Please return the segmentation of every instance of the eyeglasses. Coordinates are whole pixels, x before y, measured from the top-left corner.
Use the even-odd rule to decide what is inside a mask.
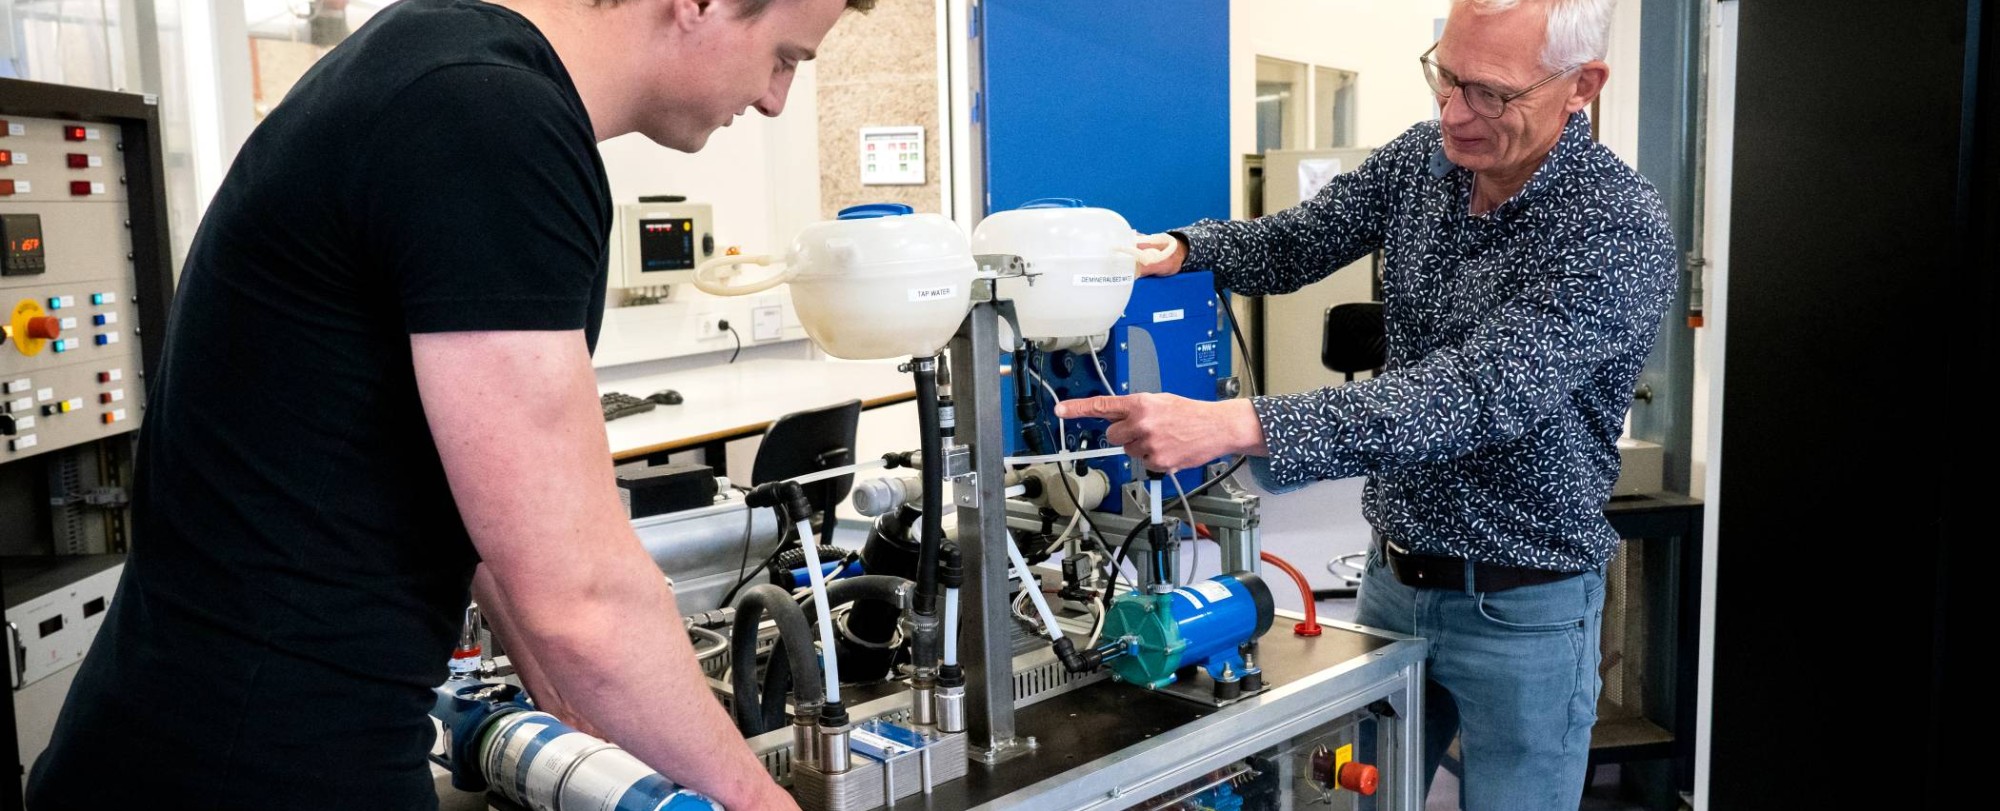
[[[1556,79],[1578,69],[1582,65],[1575,65],[1562,69],[1519,91],[1504,93],[1487,85],[1476,83],[1462,83],[1457,75],[1443,68],[1430,58],[1440,43],[1435,43],[1420,56],[1426,80],[1433,91],[1444,103],[1462,91],[1464,104],[1476,114],[1489,119],[1498,119],[1504,112],[1508,103],[1527,94]]]

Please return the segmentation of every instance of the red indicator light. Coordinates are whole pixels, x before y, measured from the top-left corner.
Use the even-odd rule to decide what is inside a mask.
[[[92,192],[92,184],[88,181],[72,181],[70,184],[70,191],[73,196],[89,196]]]
[[[89,164],[89,155],[80,153],[68,153],[66,157],[68,167],[74,169],[79,169],[88,168]]]
[[[0,166],[10,166],[13,162],[12,150],[0,150]]]
[[[87,136],[87,131],[85,127],[79,126],[65,126],[63,129],[64,139],[67,141],[78,142],[86,140]]]
[[[14,180],[10,179],[0,179],[0,196],[10,196],[16,193],[16,185]]]

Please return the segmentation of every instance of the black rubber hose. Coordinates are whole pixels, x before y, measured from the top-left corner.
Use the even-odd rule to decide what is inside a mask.
[[[827,582],[828,609],[859,600],[875,600],[898,605],[898,590],[911,583],[905,578],[887,575],[856,575]]]
[[[758,584],[746,588],[737,599],[735,624],[732,629],[730,681],[734,698],[735,717],[740,732],[748,736],[770,731],[764,727],[769,711],[758,697],[761,691],[756,679],[756,657],[758,629],[767,613],[776,622],[779,633],[778,642],[789,664],[789,672],[795,678],[797,703],[804,705],[824,703],[823,678],[813,642],[812,629],[802,608],[791,600],[790,592],[769,584]],[[782,698],[780,693],[778,716],[782,719]]]
[[[938,586],[937,573],[939,550],[943,540],[942,520],[944,467],[935,361],[914,366],[915,391],[918,403],[922,475],[924,480],[919,558],[916,577],[915,611],[925,616],[934,616],[937,611]]]

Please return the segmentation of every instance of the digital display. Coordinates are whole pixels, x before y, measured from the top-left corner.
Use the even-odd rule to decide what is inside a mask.
[[[5,240],[5,256],[0,258],[0,275],[14,276],[39,274],[45,271],[44,246],[40,216],[35,214],[0,214],[0,240]]]
[[[692,218],[653,218],[639,220],[639,268],[642,273],[647,272],[694,269],[696,262],[695,237]]]

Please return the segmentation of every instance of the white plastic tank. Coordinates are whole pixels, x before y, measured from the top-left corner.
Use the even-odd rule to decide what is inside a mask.
[[[1011,254],[1025,259],[1031,278],[1005,278],[998,282],[997,295],[1013,301],[1024,337],[1032,340],[1100,335],[1110,329],[1121,315],[1130,295],[1137,267],[1136,233],[1122,216],[1108,209],[1087,206],[1075,198],[1042,198],[1013,209],[990,214],[975,228],[971,243],[974,254]]]
[[[754,283],[733,284],[743,264],[772,264],[770,256],[722,256],[698,266],[694,282],[699,289],[715,295],[747,295],[789,282],[794,308],[808,336],[830,356],[857,360],[934,355],[949,343],[970,308],[971,284],[977,268],[965,234],[955,223],[939,214],[917,212],[903,204],[870,204],[843,209],[835,220],[811,224],[798,234],[780,272]]]

